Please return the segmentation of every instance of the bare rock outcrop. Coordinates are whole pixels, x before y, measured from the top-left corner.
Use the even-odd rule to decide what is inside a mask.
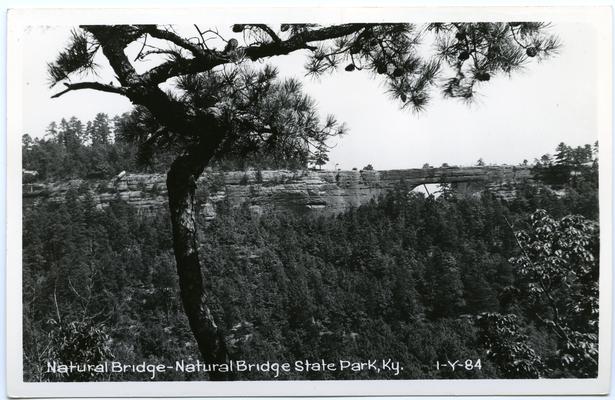
[[[213,218],[218,204],[225,203],[231,207],[237,207],[246,204],[255,214],[274,209],[298,212],[317,212],[335,214],[366,203],[391,190],[401,183],[410,188],[426,184],[450,183],[467,192],[475,192],[489,187],[504,197],[513,197],[515,184],[532,178],[529,167],[519,166],[488,166],[484,167],[449,167],[378,171],[374,170],[328,171],[300,170],[296,171],[280,170],[256,170],[221,172],[208,171],[200,178],[196,194],[198,209],[208,218]],[[162,174],[124,174],[119,178],[111,180],[74,180],[62,182],[35,183],[23,184],[23,200],[26,207],[45,199],[56,201],[62,200],[71,188],[81,193],[89,192],[99,207],[104,207],[114,199],[121,199],[146,212],[167,206],[166,176]]]

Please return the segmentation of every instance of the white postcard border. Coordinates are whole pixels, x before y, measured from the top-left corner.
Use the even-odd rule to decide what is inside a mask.
[[[209,8],[159,9],[96,9],[15,9],[9,11],[7,89],[7,255],[6,259],[7,371],[8,394],[12,397],[53,397],[178,396],[293,396],[438,395],[531,395],[604,394],[610,391],[612,320],[612,184],[613,180],[612,139],[612,47],[611,7],[411,7],[407,8],[375,7],[348,8],[344,7],[224,7]],[[400,21],[473,20],[492,21],[538,19],[556,22],[570,21],[594,23],[598,32],[597,42],[600,52],[597,98],[599,106],[597,111],[600,147],[600,227],[601,232],[599,370],[597,379],[479,380],[412,380],[278,381],[192,382],[23,383],[22,314],[22,289],[21,262],[22,258],[21,130],[23,112],[21,88],[22,62],[20,43],[20,33],[26,25],[69,25],[76,21],[80,23],[192,23],[197,12],[218,23],[231,23],[248,18],[264,22],[286,20],[331,23],[367,21]]]

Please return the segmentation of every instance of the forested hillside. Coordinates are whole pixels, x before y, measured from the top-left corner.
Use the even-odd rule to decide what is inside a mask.
[[[146,125],[141,114],[142,110],[137,107],[134,111],[110,118],[106,113],[98,113],[92,121],[83,122],[75,117],[50,123],[44,136],[34,138],[28,134],[22,135],[23,161],[23,168],[30,172],[23,177],[27,182],[51,180],[66,180],[78,178],[89,179],[104,179],[113,177],[122,171],[139,172],[153,172],[166,173],[175,154],[174,149],[158,154],[144,154],[139,149],[138,144],[147,133],[155,128]],[[212,167],[218,170],[240,170],[249,167],[261,169],[277,169],[284,168],[299,169],[308,167],[307,159],[290,157],[278,158],[264,154],[257,154],[249,156],[240,156],[231,154],[213,161]]]
[[[287,373],[277,379],[359,379],[595,377],[597,373],[597,290],[599,257],[598,228],[598,162],[591,146],[574,149],[561,143],[554,158],[544,157],[536,165],[542,180],[519,188],[519,197],[506,203],[484,192],[480,197],[462,197],[446,186],[437,198],[411,192],[402,185],[376,201],[336,216],[320,217],[282,213],[251,214],[247,208],[232,209],[221,206],[214,221],[201,221],[200,251],[215,318],[222,326],[233,358],[256,362],[275,361],[393,358],[405,368],[397,375],[343,372]],[[111,359],[130,363],[198,360],[198,352],[179,299],[168,212],[145,216],[118,199],[105,209],[98,209],[87,192],[72,191],[63,203],[43,202],[23,215],[24,360],[25,380],[148,380],[146,374],[48,374],[47,360],[96,363]],[[120,139],[121,120],[116,121],[115,141],[102,134],[95,120],[80,132],[90,132],[86,138],[68,135],[72,119],[45,139],[24,139],[24,168],[39,172],[35,178],[105,176],[138,167],[132,163],[134,147]],[[436,367],[436,361],[481,359],[481,368],[451,370]],[[207,379],[206,374],[167,373],[156,378],[163,380]],[[237,375],[236,379],[273,379],[270,374],[255,372]],[[84,163],[63,163],[78,156]]]

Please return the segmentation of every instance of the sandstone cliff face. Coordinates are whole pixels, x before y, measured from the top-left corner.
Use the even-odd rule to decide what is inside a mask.
[[[298,212],[317,212],[331,214],[342,212],[353,206],[365,204],[392,189],[402,181],[409,189],[423,184],[454,183],[462,190],[473,192],[489,187],[504,197],[514,196],[514,184],[531,178],[530,168],[518,166],[488,166],[490,167],[434,168],[379,171],[314,171],[310,170],[290,171],[283,170],[269,171],[257,171],[207,172],[199,179],[196,195],[198,209],[209,219],[215,216],[216,204],[225,203],[232,207],[238,207],[245,204],[255,213],[276,209]],[[120,178],[107,181],[90,181],[76,180],[61,182],[23,184],[24,207],[35,204],[43,199],[60,202],[71,188],[89,191],[99,206],[104,208],[113,199],[120,198],[146,212],[167,206],[166,176],[160,174],[127,174]]]

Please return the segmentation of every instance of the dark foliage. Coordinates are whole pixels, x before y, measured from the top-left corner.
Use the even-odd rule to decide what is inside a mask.
[[[597,237],[593,221],[598,211],[586,204],[596,204],[597,189],[555,197],[548,187],[535,183],[521,189],[518,198],[508,204],[485,192],[480,198],[464,198],[450,192],[437,198],[409,192],[402,186],[377,201],[334,217],[273,213],[256,216],[247,208],[219,209],[215,221],[198,221],[203,233],[199,245],[207,272],[212,311],[226,337],[231,357],[253,361],[274,361],[394,358],[405,367],[399,376],[343,372],[286,373],[278,379],[481,378],[595,377],[597,313]],[[25,381],[59,379],[43,372],[47,360],[96,362],[104,358],[137,363],[144,361],[172,363],[178,359],[193,360],[196,349],[178,294],[167,211],[145,216],[119,200],[100,210],[85,187],[69,194],[64,203],[44,202],[24,210],[24,349]],[[482,370],[436,370],[436,360],[482,359]],[[126,373],[107,376],[78,375],[59,377],[64,380],[149,379],[143,375]],[[204,374],[166,373],[157,379],[179,380],[208,379]],[[544,258],[540,251],[550,239],[560,244],[552,249],[560,259]],[[545,273],[556,285],[547,293],[534,289]],[[252,372],[237,376],[241,379],[272,379],[268,374]],[[558,312],[556,316],[548,298],[555,299]],[[540,227],[551,226],[550,234]]]
[[[543,155],[540,160],[534,160],[536,161],[533,171],[542,181],[553,186],[560,187],[571,187],[576,190],[585,190],[598,185],[598,161],[597,157],[598,149],[598,141],[592,146],[588,144],[584,146],[580,146],[573,148],[561,142],[556,149],[555,157],[553,158],[548,154]]]

